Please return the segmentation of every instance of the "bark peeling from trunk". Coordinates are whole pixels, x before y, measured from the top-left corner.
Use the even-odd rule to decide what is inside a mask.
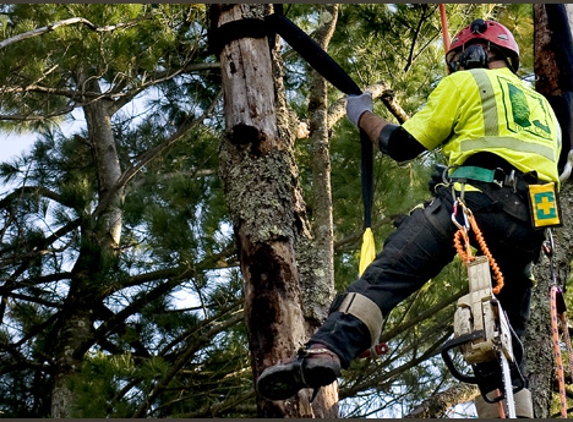
[[[297,266],[295,255],[295,245],[300,225],[295,211],[299,205],[297,201],[294,155],[290,138],[280,139],[275,108],[275,84],[270,46],[267,38],[241,38],[224,45],[220,55],[225,104],[226,133],[219,150],[220,166],[219,173],[224,185],[226,201],[232,218],[239,251],[240,265],[244,281],[245,301],[245,315],[249,336],[252,369],[255,378],[268,366],[289,358],[306,340]],[[258,397],[259,417],[313,417],[306,391],[292,399],[282,402],[270,402]],[[211,5],[211,15],[217,27],[229,22],[246,18],[262,18],[270,10],[264,5],[239,4],[230,6]]]

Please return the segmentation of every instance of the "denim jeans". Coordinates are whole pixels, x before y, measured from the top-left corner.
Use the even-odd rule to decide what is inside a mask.
[[[453,243],[454,234],[458,229],[451,220],[453,201],[450,189],[442,187],[433,199],[422,208],[416,209],[400,222],[395,231],[386,239],[382,251],[360,277],[347,288],[347,292],[356,292],[366,296],[379,306],[383,315],[387,316],[394,307],[424,285],[428,280],[436,276],[454,257],[456,253]],[[532,282],[531,277],[531,264],[538,258],[545,231],[533,229],[530,222],[513,217],[503,210],[504,204],[481,192],[470,191],[465,193],[465,203],[472,211],[494,258],[498,264],[504,276],[504,287],[497,297],[508,316],[511,325],[519,337],[523,336],[529,317]],[[347,368],[353,359],[371,346],[369,331],[361,321],[350,315],[338,312],[334,306],[324,324],[312,337],[309,343],[321,342],[340,356],[342,367]],[[504,201],[512,201],[512,206],[529,207],[523,193],[514,193],[509,187],[491,189],[504,189]]]

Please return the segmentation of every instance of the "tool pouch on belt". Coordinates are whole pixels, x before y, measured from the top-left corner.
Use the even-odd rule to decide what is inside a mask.
[[[528,185],[529,201],[530,206],[532,223],[534,228],[546,228],[560,226],[562,225],[561,210],[558,200],[558,195],[556,191],[556,187],[554,182],[543,184],[534,184]]]
[[[493,201],[498,201],[503,204],[503,210],[510,215],[522,221],[531,223],[534,228],[539,229],[562,226],[561,211],[554,181],[553,182],[542,184],[523,184],[523,188],[514,193],[511,189],[502,189],[495,185],[481,183],[477,181],[476,185]]]
[[[542,183],[538,182],[535,172],[526,174],[512,172],[497,180],[497,171],[470,166],[466,167],[462,166],[453,172],[451,179],[469,183],[477,187],[493,201],[501,203],[504,211],[515,218],[525,222],[530,222],[535,229],[544,229],[561,225],[561,214],[555,182]]]

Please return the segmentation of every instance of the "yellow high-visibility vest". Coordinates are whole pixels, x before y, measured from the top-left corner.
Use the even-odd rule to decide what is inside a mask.
[[[463,164],[467,158],[478,152],[488,151],[496,154],[524,173],[536,170],[540,180],[559,182],[557,164],[561,148],[561,130],[554,112],[545,97],[528,86],[506,67],[498,69],[476,69],[455,72],[442,79],[428,98],[427,104],[402,126],[429,150],[441,147],[451,166]]]

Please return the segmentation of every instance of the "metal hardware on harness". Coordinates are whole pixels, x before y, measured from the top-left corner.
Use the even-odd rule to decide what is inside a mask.
[[[445,184],[452,184],[452,182],[469,183],[473,181],[492,183],[500,187],[511,187],[515,193],[517,190],[518,178],[515,170],[511,170],[508,174],[503,168],[490,169],[474,166],[451,166],[446,169],[443,174],[443,180]],[[448,175],[447,172],[451,169],[455,169],[452,173]]]
[[[461,196],[460,199],[456,199],[453,204],[453,209],[451,217],[452,222],[460,229],[467,233],[470,229],[470,225],[469,218],[471,212],[469,210],[465,205]],[[457,214],[460,207],[462,210],[464,220],[464,224],[459,223],[457,219]],[[462,194],[463,196],[463,189]]]
[[[491,182],[501,187],[511,187],[514,193],[517,191],[517,185],[518,181],[515,170],[511,170],[508,174],[504,170],[500,168],[496,168],[494,171],[494,178]],[[497,177],[496,171],[502,173],[502,177]]]

